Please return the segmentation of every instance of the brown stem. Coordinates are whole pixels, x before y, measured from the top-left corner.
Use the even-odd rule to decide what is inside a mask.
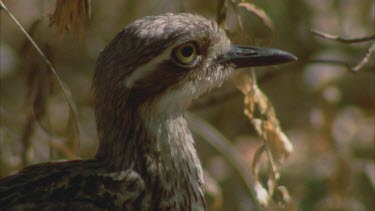
[[[370,41],[375,40],[375,34],[359,38],[348,39],[346,38],[339,37],[338,35],[334,35],[323,32],[322,32],[315,30],[310,31],[315,35],[325,39],[333,40],[338,42],[343,43],[349,44],[354,43],[366,42]]]
[[[74,131],[77,135],[76,134],[78,141],[80,136],[79,134],[78,117],[75,105],[68,91],[65,87],[63,82],[62,81],[54,68],[51,63],[47,58],[45,55],[31,37],[18,21],[13,15],[7,8],[1,0],[0,1],[0,9],[5,11],[9,16],[16,24],[18,27],[26,37],[35,49],[43,59],[47,65],[49,69],[56,79],[63,92],[65,99],[67,102],[72,113],[72,117],[74,120]],[[79,153],[80,152],[77,152],[77,157]]]

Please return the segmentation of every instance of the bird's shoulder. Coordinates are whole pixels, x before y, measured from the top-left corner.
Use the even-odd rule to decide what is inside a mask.
[[[134,209],[135,204],[143,193],[145,188],[142,178],[134,171],[130,169],[126,170],[118,171],[109,168],[105,162],[94,160],[77,160],[71,161],[37,164],[26,168],[16,174],[0,179],[0,210],[64,210],[68,209],[103,210],[118,210],[123,209],[130,210]]]

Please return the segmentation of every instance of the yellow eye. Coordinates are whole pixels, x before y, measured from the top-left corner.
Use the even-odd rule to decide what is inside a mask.
[[[194,42],[191,42],[183,44],[182,45],[174,49],[173,54],[173,56],[177,62],[178,62],[184,65],[187,65],[195,61],[195,60],[197,56],[197,51],[196,46]]]

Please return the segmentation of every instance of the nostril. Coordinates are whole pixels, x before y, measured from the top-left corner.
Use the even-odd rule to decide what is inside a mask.
[[[257,50],[255,48],[248,46],[236,46],[234,45],[230,51],[234,53],[231,54],[238,57],[247,57],[251,56],[258,55]]]
[[[243,47],[238,51],[238,55],[243,56],[251,56],[258,55],[258,54],[255,48],[251,47]]]
[[[247,51],[243,51],[236,53],[236,55],[241,56],[252,56],[257,55],[257,52],[253,51],[255,52]]]

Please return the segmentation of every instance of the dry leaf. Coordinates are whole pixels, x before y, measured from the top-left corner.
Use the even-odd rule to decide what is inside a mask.
[[[78,150],[78,137],[79,135],[77,123],[73,115],[73,111],[64,97],[64,94],[71,98],[69,90],[65,88],[64,92],[60,92],[55,76],[49,71],[44,59],[37,54],[33,46],[26,40],[21,50],[24,56],[29,59],[23,61],[23,70],[26,76],[26,81],[27,91],[25,107],[26,107],[27,117],[25,126],[22,135],[23,151],[22,153],[24,156],[31,146],[30,142],[32,137],[35,124],[38,124],[43,131],[52,139],[56,138],[67,140],[66,146],[59,146],[55,144],[50,145],[52,148],[64,156],[69,155],[68,159],[73,157],[69,154],[75,154]],[[49,46],[44,40],[39,40],[38,42],[43,44],[43,50],[50,59],[54,59]],[[40,37],[36,34],[40,21],[35,21],[29,31],[29,34],[34,37]],[[25,157],[23,160],[25,165],[28,163]],[[72,152],[66,153],[67,149],[68,149]]]
[[[235,83],[245,96],[244,102],[245,104],[244,114],[249,118],[258,134],[264,140],[264,145],[257,150],[254,156],[253,166],[253,173],[257,186],[255,187],[259,203],[264,206],[268,206],[268,197],[272,196],[277,188],[277,181],[279,178],[280,172],[283,164],[293,150],[293,146],[282,130],[280,126],[273,107],[265,95],[257,86],[254,75],[252,79],[248,74],[243,73],[238,75],[235,79]],[[263,187],[259,181],[258,174],[259,172],[260,158],[263,152],[267,152],[267,154],[271,168],[267,182],[267,189]],[[267,194],[263,193],[267,190]],[[255,114],[260,113],[259,116]]]
[[[250,120],[254,126],[257,132],[263,139],[267,147],[271,154],[271,158],[275,165],[274,171],[278,174],[285,160],[288,156],[293,150],[293,146],[290,142],[287,137],[282,131],[278,121],[274,110],[272,105],[264,94],[257,86],[253,79],[252,79],[246,74],[237,77],[236,83],[245,96],[245,101],[244,99],[245,107],[245,114]],[[262,119],[254,117],[257,108],[262,116]]]
[[[90,18],[90,0],[57,0],[55,12],[50,16],[50,26],[56,26],[60,34],[62,34],[66,31],[70,31],[71,30],[81,36],[83,33],[86,21]]]
[[[264,121],[262,125],[262,134],[265,136],[264,139],[266,142],[268,148],[272,156],[270,157],[272,162],[275,164],[271,166],[275,169],[273,169],[277,180],[283,164],[289,155],[293,150],[293,146],[287,137],[281,130],[278,124],[276,125],[273,123],[268,121]]]
[[[256,150],[252,164],[252,173],[254,177],[254,192],[255,190],[257,200],[260,204],[261,205],[265,207],[268,206],[270,199],[270,195],[268,190],[264,188],[260,182],[258,175],[259,175],[260,162],[261,156],[266,149],[266,147],[267,146],[263,145]]]
[[[35,50],[31,44],[26,40],[22,46],[21,51],[24,57],[29,59],[23,60],[22,68],[25,73],[25,81],[27,89],[25,105],[26,109],[26,117],[25,126],[23,127],[22,134],[20,142],[22,143],[22,165],[24,166],[29,165],[27,155],[30,150],[31,150],[32,144],[31,142],[35,127],[36,121],[41,122],[46,112],[46,106],[47,98],[50,92],[50,81],[49,72],[45,70],[47,67],[44,62],[42,58],[35,53]],[[34,35],[41,21],[37,20],[32,25],[29,30],[29,34]],[[46,52],[49,53],[49,47],[45,44],[43,47]]]
[[[285,211],[295,211],[299,210],[297,206],[289,194],[288,191],[285,186],[279,186],[275,191],[275,197],[276,197],[279,204],[278,208],[279,207],[280,207]]]
[[[257,199],[257,200],[260,204],[261,205],[266,207],[267,206],[268,206],[270,199],[270,195],[268,193],[267,189],[266,189],[261,185],[259,181],[256,181],[255,183],[255,187],[254,187]]]

